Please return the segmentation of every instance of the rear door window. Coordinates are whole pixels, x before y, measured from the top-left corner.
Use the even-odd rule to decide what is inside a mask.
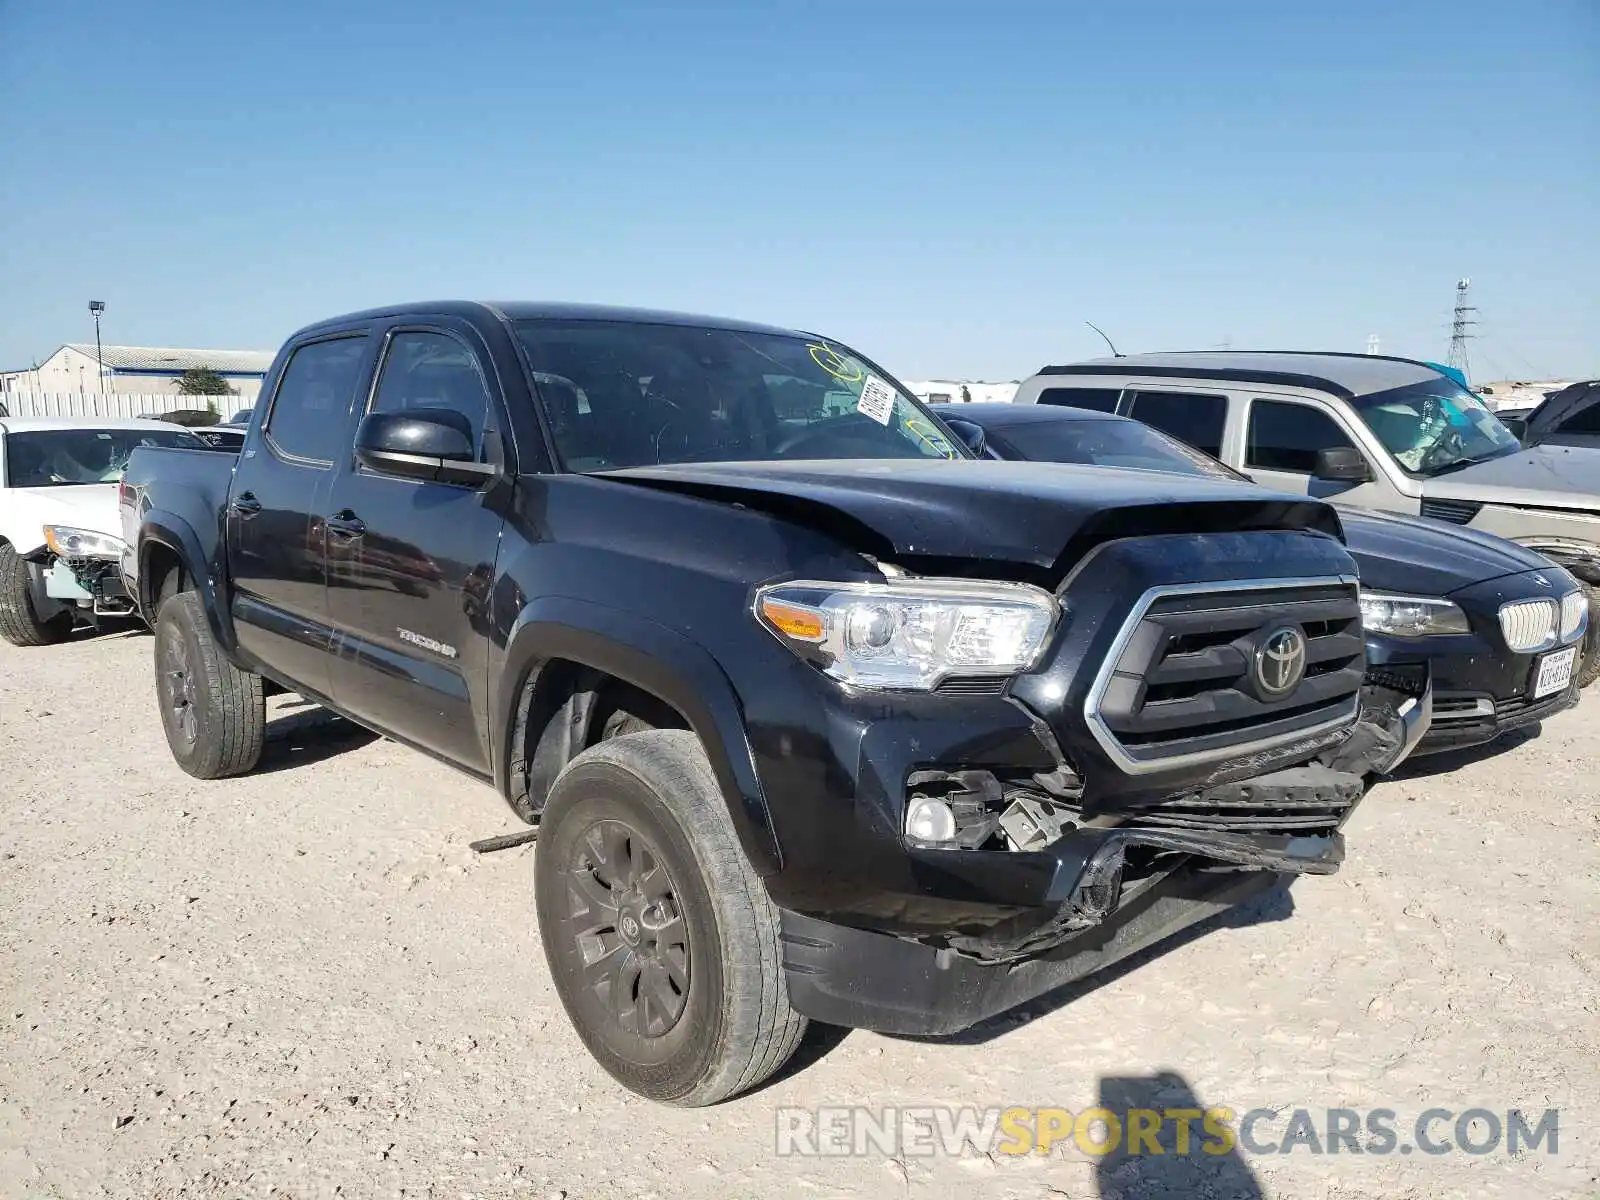
[[[1114,414],[1122,389],[1091,387],[1052,387],[1041,391],[1036,403],[1079,408]]]
[[[1220,458],[1227,414],[1227,397],[1213,394],[1142,390],[1134,391],[1127,415],[1159,429],[1208,454]]]
[[[274,449],[287,457],[328,465],[344,450],[346,419],[361,373],[367,345],[366,335],[353,335],[305,344],[296,349],[284,369],[264,430]]]
[[[1297,403],[1256,399],[1251,403],[1246,450],[1246,468],[1283,471],[1310,475],[1314,471],[1318,452],[1325,449],[1353,447],[1354,443],[1331,417],[1316,407]]]

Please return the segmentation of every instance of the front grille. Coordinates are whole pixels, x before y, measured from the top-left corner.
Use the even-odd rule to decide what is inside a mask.
[[[1155,588],[1145,594],[1113,644],[1111,658],[1091,690],[1087,714],[1098,741],[1131,773],[1243,754],[1336,727],[1353,719],[1366,664],[1356,586],[1346,579],[1322,579],[1248,586]],[[1276,669],[1268,654],[1297,644],[1304,677],[1279,692],[1267,677]],[[1281,645],[1276,635],[1291,634]]]
[[[977,676],[951,676],[940,682],[935,689],[936,694],[963,696],[995,696],[1003,694],[1009,682],[1009,677]]]
[[[1503,604],[1498,611],[1499,622],[1508,646],[1514,651],[1525,652],[1538,649],[1558,639],[1561,615],[1557,602],[1548,598]]]
[[[1482,503],[1466,501],[1423,498],[1421,502],[1421,515],[1427,517],[1459,525],[1467,525],[1477,516],[1482,507]]]

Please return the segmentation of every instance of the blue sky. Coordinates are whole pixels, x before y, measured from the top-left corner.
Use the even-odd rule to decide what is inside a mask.
[[[106,342],[270,348],[297,326],[333,313],[399,299],[457,296],[594,300],[706,311],[816,329],[853,343],[904,377],[1009,378],[1103,350],[1083,320],[1106,327],[1124,351],[1215,346],[1361,349],[1378,332],[1386,352],[1443,357],[1454,280],[1472,275],[1484,338],[1473,346],[1474,375],[1600,374],[1600,8],[1593,0],[1302,3],[1192,2],[681,4],[278,0],[272,4],[0,0],[0,368],[20,367],[92,332],[86,301],[106,300]]]

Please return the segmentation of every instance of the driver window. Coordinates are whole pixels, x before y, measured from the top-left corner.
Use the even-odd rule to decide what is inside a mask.
[[[1318,408],[1303,404],[1258,399],[1251,402],[1246,452],[1246,468],[1281,471],[1310,475],[1314,471],[1318,452],[1325,449],[1353,447],[1354,443],[1330,416]]]
[[[402,331],[392,336],[371,408],[371,412],[398,412],[415,409],[443,410],[459,414],[466,421],[474,447],[480,447],[489,405],[488,391],[472,351],[451,336],[429,331]]]

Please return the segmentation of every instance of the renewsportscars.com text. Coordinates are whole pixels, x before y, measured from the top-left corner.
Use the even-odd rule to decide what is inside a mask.
[[[1431,1108],[1406,1117],[1389,1108],[1250,1109],[1241,1113],[1228,1107],[1112,1110],[1098,1106],[1074,1112],[1065,1108],[908,1106],[901,1107],[830,1106],[815,1109],[781,1108],[776,1113],[775,1150],[781,1156],[959,1156],[967,1151],[1014,1156],[1057,1153],[1152,1155],[1324,1155],[1559,1153],[1559,1109],[1541,1111]]]

